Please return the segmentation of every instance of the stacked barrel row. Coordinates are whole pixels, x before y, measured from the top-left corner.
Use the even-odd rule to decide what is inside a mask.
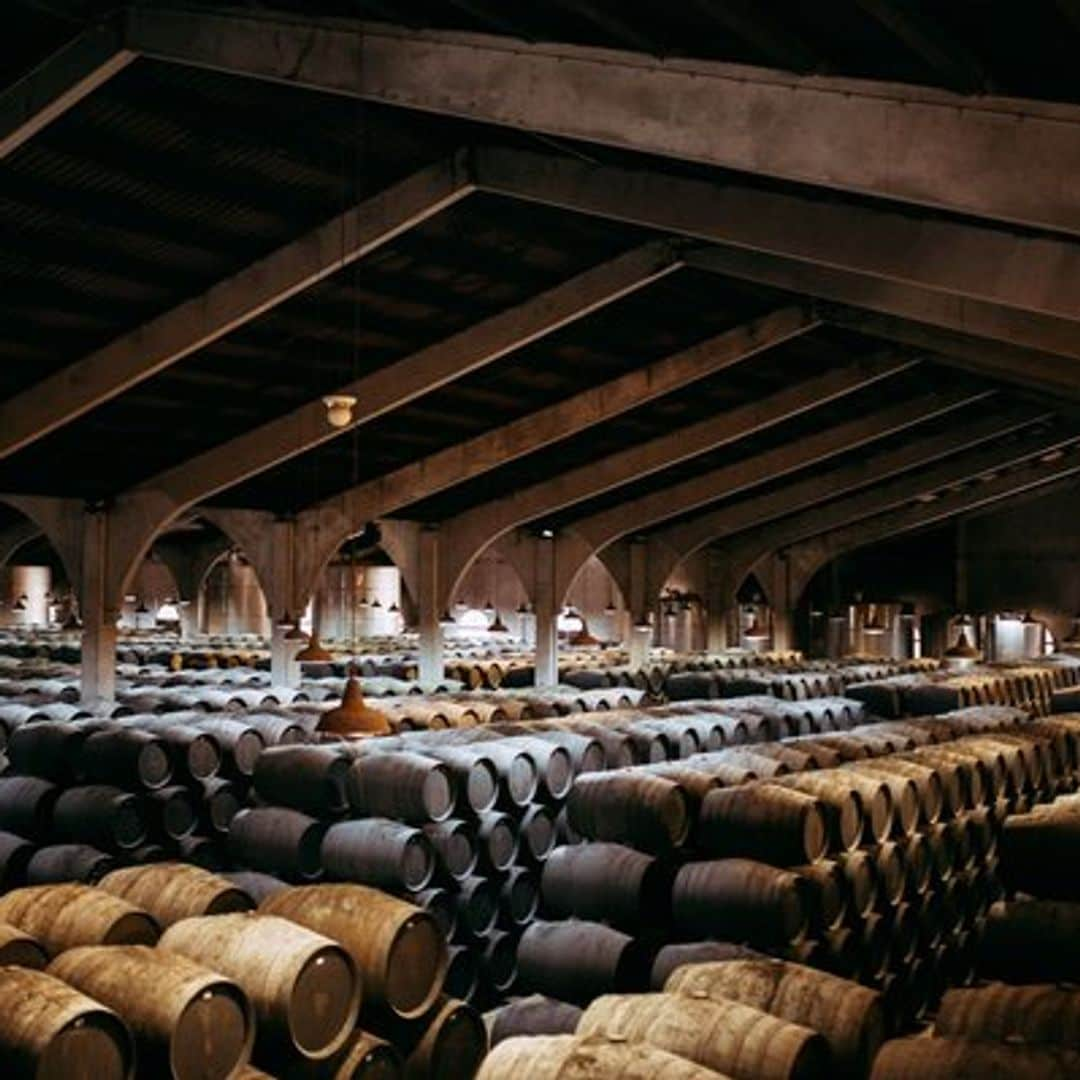
[[[139,715],[107,720],[101,718],[28,720],[12,727],[7,738],[8,774],[0,778],[0,891],[25,883],[93,882],[116,866],[180,858],[212,869],[225,866],[224,844],[231,819],[247,802],[257,761],[266,747],[304,742],[309,736],[302,725],[281,715],[190,712],[165,716]]]
[[[481,1019],[469,1006],[442,994],[448,952],[434,921],[422,910],[375,890],[351,885],[283,889],[257,903],[255,896],[235,883],[187,865],[164,864],[111,872],[96,889],[81,884],[18,889],[0,899],[0,1058],[19,1075],[51,1080],[173,1077],[177,1080],[217,1080],[236,1075],[249,1061],[289,1080],[319,1078],[472,1077],[488,1045]]]
[[[651,967],[655,984],[674,960],[709,954],[708,938],[742,941],[878,987],[888,996],[890,1014],[911,1021],[928,1011],[947,984],[971,981],[985,911],[1000,892],[995,860],[998,831],[1006,815],[1076,785],[1077,733],[1059,721],[1023,725],[1014,709],[979,709],[912,723],[873,725],[844,734],[810,736],[693,757],[677,763],[580,776],[567,804],[568,826],[592,842],[555,849],[541,878],[544,921],[527,930],[519,946],[519,989],[584,1003],[599,993],[647,986]],[[731,771],[737,759],[760,770],[758,781]],[[656,952],[658,935],[683,944]]]

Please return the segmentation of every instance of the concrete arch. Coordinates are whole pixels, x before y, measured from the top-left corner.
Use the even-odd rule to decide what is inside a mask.
[[[37,534],[44,535],[54,549],[64,568],[70,582],[77,591],[81,589],[82,579],[82,539],[81,530],[82,504],[75,500],[11,494],[0,496],[0,500],[20,513],[31,523]],[[32,537],[28,535],[12,549],[8,557]]]

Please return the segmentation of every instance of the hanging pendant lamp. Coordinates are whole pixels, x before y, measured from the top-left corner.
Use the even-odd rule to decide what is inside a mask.
[[[367,706],[363,697],[361,684],[355,666],[350,666],[341,705],[323,714],[318,725],[318,731],[343,735],[354,734],[385,734],[391,731],[389,716]]]
[[[299,663],[330,663],[333,659],[332,654],[322,646],[317,629],[313,629],[307,645],[295,655],[294,660]]]

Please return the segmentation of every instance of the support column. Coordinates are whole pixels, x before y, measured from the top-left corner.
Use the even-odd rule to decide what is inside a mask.
[[[636,625],[631,628],[630,634],[629,665],[631,671],[639,671],[648,667],[652,642],[653,631],[651,626]]]
[[[444,676],[443,642],[439,601],[440,592],[439,535],[437,528],[424,528],[419,535],[418,597],[419,647],[419,681],[425,687],[433,686],[441,682]]]
[[[272,624],[271,651],[271,678],[273,686],[298,687],[301,679],[300,665],[295,662],[295,656],[304,642],[285,640],[289,629],[281,624],[286,617],[298,620],[302,612],[295,610],[297,598],[294,594],[295,540],[295,522],[290,519],[278,519],[271,525],[272,545],[270,556],[269,613]]]
[[[84,706],[91,708],[112,703],[115,699],[117,627],[118,611],[115,598],[108,595],[107,579],[109,530],[107,513],[103,512],[86,512],[84,520],[82,564],[82,591],[80,606],[83,623],[82,647],[81,699]]]
[[[552,537],[542,537],[537,540],[536,552],[534,602],[536,629],[535,664],[535,685],[543,688],[558,685],[557,623],[558,599],[555,594],[556,572],[556,543]]]
[[[646,621],[652,604],[648,592],[648,567],[647,544],[644,540],[632,540],[629,546],[629,603],[631,619],[629,646],[629,663],[631,670],[641,670],[647,666],[654,633],[653,627]]]

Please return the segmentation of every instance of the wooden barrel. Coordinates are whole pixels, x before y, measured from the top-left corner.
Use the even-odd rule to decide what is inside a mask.
[[[580,1035],[621,1036],[637,1042],[645,1042],[712,1069],[724,1075],[751,1076],[759,1080],[790,1080],[824,1076],[829,1066],[829,1047],[816,1031],[785,1021],[739,1001],[662,993],[601,997],[589,1004],[577,1028]]]
[[[126,1027],[116,1014],[53,976],[23,967],[0,966],[0,1057],[8,1076],[38,1080],[131,1080],[134,1075],[134,1047]]]
[[[617,844],[598,842],[557,848],[544,866],[541,881],[541,893],[545,917],[556,919],[574,918],[607,922],[619,929],[632,933],[650,929],[661,930],[670,920],[670,897],[673,878],[671,869],[657,858]]]
[[[878,778],[859,774],[845,769],[831,769],[800,773],[775,781],[813,794],[826,803],[830,803],[846,816],[850,813],[847,809],[848,800],[854,797],[859,807],[862,824],[862,839],[869,843],[879,842],[887,838],[894,829],[895,812],[890,788]]]
[[[1000,839],[1000,874],[1005,885],[1010,889],[1049,899],[1080,899],[1080,870],[1077,866],[1076,852],[1080,843],[1080,814],[1056,812],[1051,808],[1041,813],[1012,815],[1005,820]]]
[[[261,903],[260,910],[270,914],[281,915],[340,942],[349,953],[362,976],[366,1004],[411,1019],[427,1011],[439,994],[447,963],[446,947],[431,916],[413,905],[364,886],[351,885],[301,886],[270,896]]]
[[[536,992],[567,1001],[584,1004],[603,993],[644,989],[648,980],[649,957],[642,944],[625,934],[601,924],[582,921],[552,922],[537,921],[527,927],[518,944],[517,958],[520,988],[526,992]]]
[[[487,877],[474,875],[459,882],[454,898],[459,932],[463,939],[483,937],[492,929],[498,919],[498,885]]]
[[[480,975],[480,961],[475,948],[471,945],[451,945],[448,951],[448,966],[444,986],[445,993],[460,1000],[470,1001],[477,994]]]
[[[648,1044],[597,1036],[587,1037],[567,1034],[514,1037],[501,1042],[485,1059],[476,1080],[574,1080],[588,1078],[618,1080],[647,1077],[656,1080],[726,1080],[715,1071]]]
[[[499,924],[505,927],[523,927],[529,924],[535,916],[540,902],[540,883],[534,871],[526,867],[511,867],[499,884]]]
[[[412,824],[444,821],[454,813],[456,794],[453,774],[447,765],[433,758],[408,752],[396,752],[391,754],[374,754],[358,758],[352,763],[347,776],[348,799],[353,810],[363,816],[388,818]]]
[[[135,716],[126,718],[122,721],[123,726],[149,731],[169,747],[174,774],[179,779],[197,782],[214,776],[221,766],[222,752],[217,740],[209,733],[187,725],[177,724],[162,717]]]
[[[1071,1048],[968,1041],[958,1039],[913,1037],[892,1040],[884,1045],[874,1063],[871,1080],[986,1080],[991,1077],[1009,1077],[1044,1080],[1072,1080],[1080,1074],[1080,1052]]]
[[[288,1080],[402,1080],[404,1065],[401,1056],[395,1047],[377,1036],[358,1028],[349,1037],[345,1045],[324,1061],[291,1061],[283,1075]],[[235,1080],[244,1080],[243,1076]]]
[[[736,960],[687,966],[676,970],[667,982],[666,990],[682,994],[704,993],[712,997],[734,999],[795,1024],[800,1024],[821,1034],[831,1049],[835,1068],[841,1076],[865,1077],[885,1035],[885,1018],[880,993],[822,971],[781,960],[761,959],[757,960]]]
[[[168,744],[153,734],[133,728],[115,728],[90,734],[83,742],[79,754],[79,764],[82,775],[92,783],[111,785],[127,788],[150,790],[166,786],[172,778],[173,767]]]
[[[17,773],[37,777],[67,786],[79,780],[78,763],[82,744],[89,734],[82,727],[67,723],[43,721],[25,724],[11,733],[6,749],[6,755]]]
[[[477,828],[477,842],[478,866],[481,871],[491,873],[503,873],[515,862],[519,847],[518,823],[507,813],[495,809],[478,815]]]
[[[50,836],[55,803],[60,794],[60,788],[46,780],[31,776],[2,776],[0,780],[0,828],[32,840],[45,840]]]
[[[544,864],[556,846],[557,840],[557,829],[555,815],[550,808],[542,804],[535,804],[526,809],[521,818],[518,831],[519,841],[519,860],[530,866],[538,868]]]
[[[1011,982],[1073,982],[1080,971],[1080,903],[1049,900],[1019,900],[1012,902],[996,902],[988,911],[978,955],[978,970],[982,977],[1006,979]]]
[[[514,1000],[487,1013],[484,1018],[491,1048],[510,1038],[532,1035],[574,1034],[583,1013],[580,1008],[561,1001],[536,994]]]
[[[374,818],[339,822],[327,829],[322,844],[322,862],[328,874],[338,880],[349,881],[381,888],[417,891],[427,886],[435,872],[435,856],[431,843],[420,829],[394,821]]]
[[[419,892],[406,894],[409,902],[421,907],[433,917],[443,938],[449,940],[454,936],[458,925],[458,893],[439,887],[430,887]]]
[[[229,866],[221,843],[214,838],[191,835],[176,842],[177,853],[181,861],[192,864],[214,873],[221,872]]]
[[[253,871],[229,871],[216,876],[227,881],[244,893],[251,899],[253,906],[257,906],[268,897],[285,890],[290,887],[287,883],[271,875]]]
[[[148,792],[144,802],[151,831],[162,837],[172,840],[178,840],[190,835],[195,831],[198,823],[197,809],[192,795],[189,789],[180,785],[173,785]]]
[[[527,756],[519,751],[500,752],[497,743],[489,754],[489,744],[473,746],[441,746],[437,744],[423,744],[423,754],[442,762],[449,768],[455,779],[456,790],[464,795],[470,809],[477,813],[491,809],[501,797],[508,805],[526,805],[535,793],[538,780],[534,766]]]
[[[0,832],[0,893],[25,885],[28,866],[35,851],[34,846],[22,837],[8,832]]]
[[[43,847],[33,854],[27,866],[26,877],[28,885],[45,885],[75,882],[91,885],[97,882],[116,867],[118,861],[112,856],[88,845],[76,844],[63,844]]]
[[[687,863],[678,870],[672,889],[672,917],[676,929],[684,936],[707,937],[719,927],[731,938],[751,943],[783,945],[801,939],[809,929],[810,909],[807,886],[798,875],[750,860],[729,859]]]
[[[1014,986],[999,983],[973,989],[951,989],[944,995],[935,1018],[934,1029],[936,1035],[981,1041],[1044,1043],[1080,1048],[1080,991],[1048,985]]]
[[[680,786],[662,778],[627,770],[618,772],[584,774],[575,781],[567,803],[568,820],[573,830],[590,839],[622,843],[656,854],[666,853],[682,845],[690,831],[689,800]]]
[[[91,845],[107,851],[120,852],[132,850],[140,846],[146,838],[145,816],[141,802],[137,796],[118,788],[105,785],[89,785],[70,788],[62,793],[55,803],[53,815],[54,830],[58,839]]]
[[[792,868],[807,884],[813,932],[820,933],[839,926],[847,913],[847,902],[848,884],[842,868],[835,861],[824,860],[811,864]]]
[[[405,1061],[403,1073],[405,1080],[473,1080],[488,1049],[486,1030],[481,1016],[471,1006],[459,1000],[442,997],[427,1015],[418,1020],[398,1022],[392,1026],[393,1042],[401,1051]]]
[[[159,935],[159,927],[148,913],[104,891],[80,884],[65,884],[28,887],[13,891],[0,898],[0,919],[35,937],[52,958],[71,948],[87,945],[155,944]]]
[[[14,966],[42,969],[48,964],[48,957],[44,948],[36,939],[17,928],[5,923],[0,923],[0,966]]]
[[[495,996],[502,997],[508,993],[514,984],[517,976],[516,952],[518,939],[516,934],[505,930],[492,929],[483,940],[480,956],[480,969],[484,984]]]
[[[675,970],[684,966],[739,959],[766,959],[768,955],[744,945],[727,942],[709,940],[697,942],[668,944],[658,949],[652,965],[649,989],[658,992],[664,990],[667,982]]]
[[[460,880],[471,875],[476,865],[478,857],[476,840],[473,829],[466,821],[455,819],[449,819],[441,822],[424,825],[423,830],[435,853],[438,870],[443,877],[450,880]]]
[[[248,895],[230,882],[198,867],[177,863],[165,862],[113,871],[100,882],[101,888],[149,912],[163,928],[187,918],[251,910],[255,905]]]
[[[222,836],[227,835],[231,822],[244,805],[244,795],[239,786],[224,778],[214,777],[202,781],[196,791],[201,795],[198,799],[199,820],[202,830],[212,834]]]
[[[828,846],[828,829],[824,805],[812,795],[770,784],[756,783],[734,788],[722,788],[709,792],[701,803],[695,835],[696,845],[703,854],[719,858],[732,857],[754,858],[780,867],[812,862],[824,856]]]
[[[234,980],[250,999],[258,1022],[257,1042],[263,1057],[285,1051],[314,1060],[325,1059],[344,1044],[355,1023],[359,1005],[360,983],[350,956],[337,943],[291,921],[269,915],[242,913],[190,918],[173,925],[162,935],[161,948],[179,953]]]
[[[259,871],[307,880],[317,879],[322,873],[322,847],[326,828],[324,824],[297,811],[285,808],[266,807],[239,811],[231,821],[227,841],[227,850],[236,863]]]
[[[180,954],[144,946],[112,946],[71,949],[55,960],[48,972],[111,1009],[128,1025],[135,1037],[140,1073],[172,1077],[176,1080],[224,1080],[249,1059],[254,1039],[254,1014],[240,986]]]
[[[508,744],[523,751],[534,763],[539,781],[539,793],[546,799],[557,801],[564,799],[569,792],[574,781],[574,767],[569,751],[563,747],[529,736],[517,736],[504,741],[504,745]]]
[[[350,765],[350,760],[329,746],[305,745],[271,746],[259,755],[254,769],[253,782],[256,793],[269,804],[287,807],[317,817],[341,816],[347,811],[349,804],[346,788]]]
[[[253,775],[258,758],[265,748],[265,741],[258,730],[234,719],[219,717],[199,717],[192,714],[184,721],[210,734],[217,740],[222,752],[221,772],[230,777],[247,779]]]

